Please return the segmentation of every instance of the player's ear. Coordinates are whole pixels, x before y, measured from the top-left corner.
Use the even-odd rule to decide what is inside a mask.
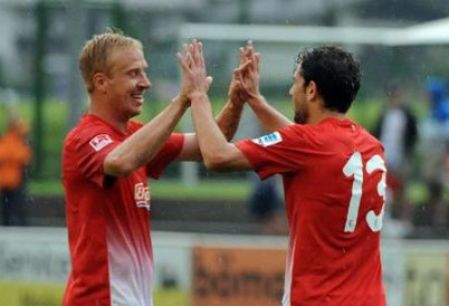
[[[311,100],[315,99],[318,95],[318,92],[316,84],[312,79],[307,86],[306,89],[306,93],[309,99]]]
[[[107,91],[106,89],[107,79],[104,73],[100,72],[98,72],[94,74],[93,79],[94,90],[96,90],[101,93],[105,94]]]

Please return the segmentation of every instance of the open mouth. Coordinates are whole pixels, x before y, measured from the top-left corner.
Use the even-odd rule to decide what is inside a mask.
[[[144,98],[144,97],[143,93],[138,93],[140,94],[132,94],[131,97],[135,100],[140,101],[138,102],[143,102]]]

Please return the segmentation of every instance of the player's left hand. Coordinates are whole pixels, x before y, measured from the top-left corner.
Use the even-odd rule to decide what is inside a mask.
[[[202,43],[194,40],[189,44],[184,46],[183,54],[179,53],[177,54],[178,60],[182,70],[183,77],[181,89],[181,95],[187,97],[190,101],[193,95],[202,95],[207,94],[208,91],[212,82],[212,77],[207,76],[206,68],[203,53],[203,48]]]
[[[240,47],[239,50],[240,57],[239,66],[233,72],[228,92],[228,98],[232,103],[237,104],[243,104],[248,100],[249,96],[244,89],[243,84],[243,76],[247,74],[250,64],[251,66],[251,61],[249,58],[248,49]]]
[[[231,82],[232,90],[228,93],[232,100],[233,99],[239,101],[239,99],[247,102],[250,104],[257,103],[253,101],[258,101],[261,95],[259,90],[260,74],[260,54],[255,52],[252,41],[248,41],[246,48],[240,48],[240,66],[234,70],[233,77]]]
[[[240,77],[243,91],[249,96],[249,101],[251,101],[251,98],[260,97],[259,81],[260,83],[260,53],[255,52],[254,47],[252,41],[248,41],[247,45],[245,49],[244,55],[246,59],[250,63],[246,69],[242,71]]]

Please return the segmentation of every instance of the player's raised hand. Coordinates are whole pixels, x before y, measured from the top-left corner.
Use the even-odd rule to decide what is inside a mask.
[[[247,73],[248,68],[251,63],[250,59],[245,56],[245,48],[241,47],[239,51],[240,58],[239,65],[233,72],[231,80],[228,91],[228,97],[231,102],[237,104],[242,104],[246,102],[249,97],[243,87],[243,75]]]
[[[186,97],[190,100],[193,95],[200,94],[207,94],[207,93],[212,82],[212,77],[207,76],[205,63],[203,53],[203,48],[202,43],[194,40],[189,44],[184,46],[183,52],[177,54],[178,60],[182,70],[182,78],[181,95]]]
[[[191,63],[193,60],[191,55],[188,50],[189,50],[189,45],[187,44],[183,44],[183,46],[182,51],[177,53],[176,55],[177,57],[178,63],[181,69],[181,86],[179,95],[183,101],[187,104],[190,104],[190,99],[188,96],[189,90],[190,92],[191,83],[189,78],[187,78],[188,69],[191,65]]]
[[[242,95],[247,96],[250,103],[253,99],[251,98],[256,98],[260,96],[259,84],[260,78],[260,54],[254,51],[254,47],[252,41],[248,41],[247,45],[241,52],[241,62],[244,61],[248,65],[243,65],[234,71],[235,74],[241,85]]]

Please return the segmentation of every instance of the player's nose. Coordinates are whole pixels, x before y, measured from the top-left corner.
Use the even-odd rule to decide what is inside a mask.
[[[152,86],[152,84],[147,75],[143,75],[143,76],[140,81],[139,83],[139,87],[143,88],[141,89],[149,90]]]

